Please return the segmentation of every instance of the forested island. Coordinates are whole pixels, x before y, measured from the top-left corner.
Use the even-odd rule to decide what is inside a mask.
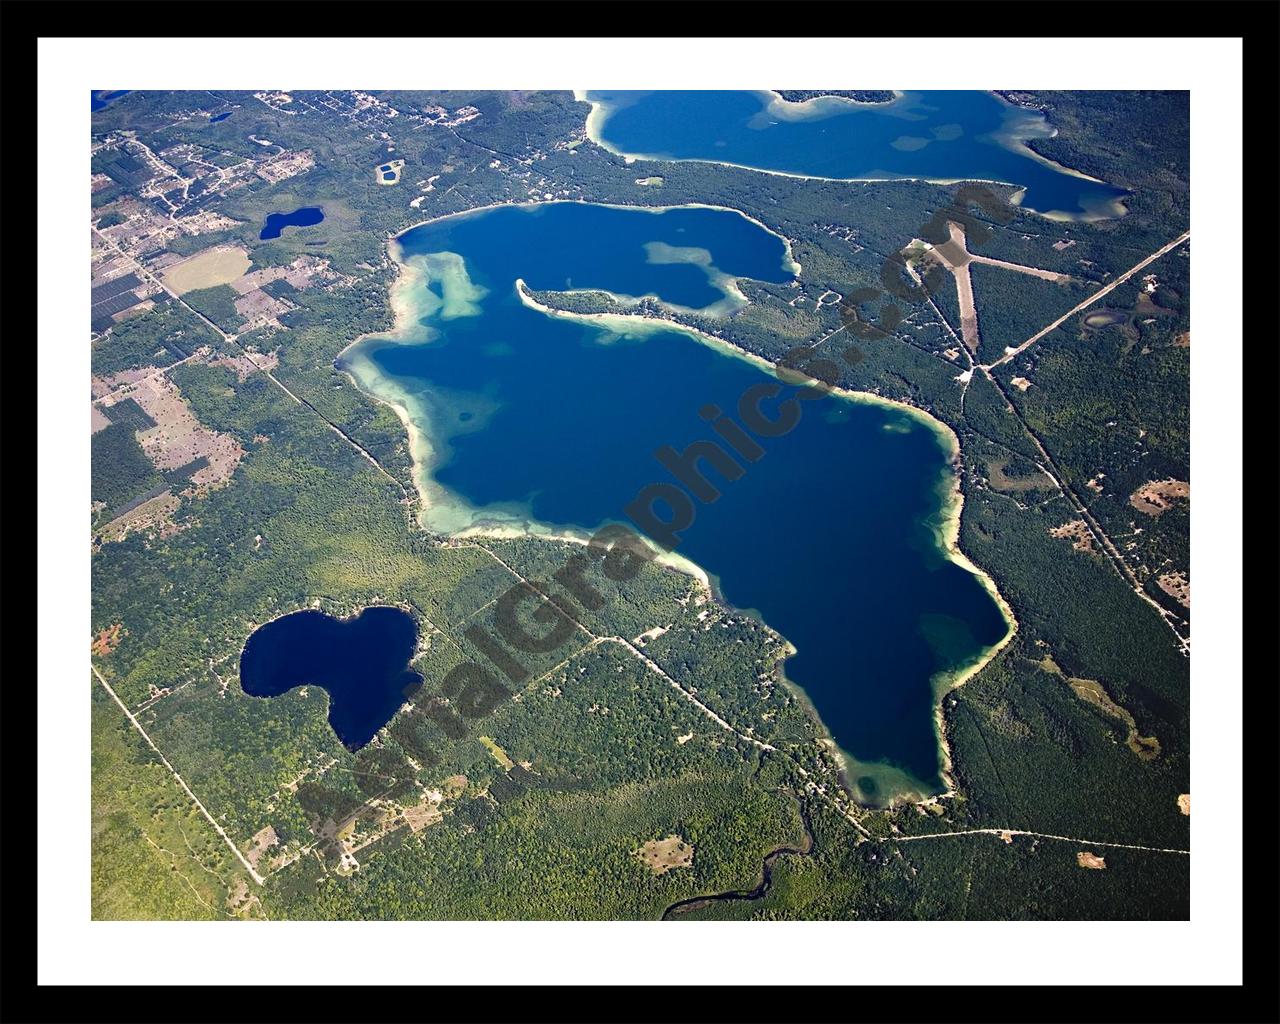
[[[772,90],[789,102],[801,103],[814,98],[825,96],[841,97],[864,103],[885,103],[890,102],[896,97],[896,92],[892,90]]]

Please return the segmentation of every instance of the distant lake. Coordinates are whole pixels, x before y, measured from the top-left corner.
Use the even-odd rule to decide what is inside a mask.
[[[329,723],[344,746],[353,751],[365,746],[405,702],[405,690],[421,680],[409,667],[417,646],[417,628],[412,616],[396,607],[369,607],[351,620],[339,620],[321,612],[308,610],[286,615],[258,628],[247,641],[240,660],[240,681],[245,693],[255,697],[276,697],[298,686],[318,686],[329,693]]]
[[[232,111],[228,111],[215,115],[210,118],[210,123],[217,123],[227,118],[231,115]]]
[[[320,223],[325,219],[323,210],[319,207],[304,207],[289,213],[272,213],[268,215],[260,235],[260,239],[272,239],[280,237],[285,227],[307,227]]]
[[[404,338],[369,338],[346,352],[341,364],[372,392],[405,406],[425,434],[427,525],[446,534],[480,522],[586,528],[628,519],[622,510],[646,484],[674,480],[652,454],[660,447],[716,437],[698,414],[709,404],[734,413],[747,388],[776,379],[754,364],[682,332],[648,323],[621,335],[599,325],[548,315],[521,302],[513,283],[520,277],[534,290],[606,289],[620,296],[653,295],[674,306],[724,310],[734,305],[729,280],[741,276],[785,285],[793,274],[781,238],[733,211],[689,207],[659,212],[572,203],[486,210],[422,225],[400,236],[401,256],[415,271],[413,324]],[[734,482],[708,471],[723,497],[703,506],[676,550],[711,573],[727,603],[756,613],[800,650],[784,664],[787,677],[803,689],[837,742],[855,761],[852,774],[865,800],[898,792],[936,792],[940,788],[935,689],[945,674],[969,663],[1006,634],[1004,618],[976,575],[942,555],[934,535],[944,495],[953,482],[948,444],[918,416],[884,404],[828,398],[804,403],[801,423],[786,436],[760,441],[767,453]]]
[[[128,94],[130,90],[109,91],[107,90],[93,90],[91,93],[91,112],[103,109],[112,102]]]
[[[583,97],[603,107],[592,119],[601,142],[617,152],[647,158],[718,161],[756,169],[839,179],[929,178],[935,180],[978,179],[1005,182],[1025,187],[1022,205],[1040,213],[1072,218],[1117,216],[1124,212],[1115,203],[1127,190],[1090,180],[1038,158],[1023,145],[1026,139],[1049,137],[1054,131],[1040,112],[1013,106],[990,92],[970,91],[907,92],[891,103],[865,105],[830,96],[803,104],[785,103],[769,92],[662,91],[654,92],[586,92]]]

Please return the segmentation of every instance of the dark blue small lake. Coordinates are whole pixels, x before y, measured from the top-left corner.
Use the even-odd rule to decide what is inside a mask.
[[[1055,130],[1041,112],[1012,105],[989,91],[909,91],[887,104],[860,104],[829,96],[802,103],[788,103],[772,92],[670,90],[654,92],[587,92],[582,96],[600,107],[592,116],[593,132],[609,149],[643,158],[716,161],[761,170],[835,179],[872,179],[991,180],[1024,186],[1023,206],[1041,213],[1068,218],[1111,218],[1124,212],[1117,202],[1127,191],[1043,160],[1025,146],[1028,139],[1052,137]]]
[[[396,607],[369,607],[352,619],[340,620],[319,611],[306,610],[287,615],[261,626],[249,637],[240,659],[240,682],[245,693],[257,697],[277,697],[298,686],[319,686],[329,694],[329,722],[343,745],[354,752],[368,743],[395,714],[410,691],[422,680],[409,666],[417,647],[417,628],[412,616]]]
[[[228,111],[215,115],[210,118],[210,123],[217,123],[227,118],[231,115],[232,111]]]
[[[268,215],[260,235],[260,240],[279,238],[286,227],[304,227],[313,226],[320,223],[325,219],[323,210],[319,207],[304,207],[289,213],[272,213]]]

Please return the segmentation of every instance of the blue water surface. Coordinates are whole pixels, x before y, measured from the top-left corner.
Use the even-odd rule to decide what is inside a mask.
[[[257,697],[276,697],[298,686],[319,686],[329,694],[329,723],[344,746],[353,751],[365,746],[405,701],[405,694],[421,680],[408,666],[417,646],[417,628],[411,615],[395,607],[370,607],[350,620],[341,620],[311,609],[287,615],[259,627],[248,639],[240,659],[240,680],[245,693]]]
[[[1128,194],[1125,189],[1090,180],[1037,158],[1019,141],[1052,133],[1042,113],[1013,106],[991,92],[969,91],[908,92],[888,104],[856,104],[830,97],[801,107],[779,103],[771,92],[671,91],[646,92],[588,92],[586,98],[606,104],[608,112],[600,132],[603,143],[622,152],[650,157],[718,161],[757,169],[840,179],[928,178],[934,180],[991,180],[1024,186],[1023,206],[1036,211],[1074,217],[1115,215],[1114,201]],[[812,116],[797,117],[802,109]]]
[[[734,211],[679,207],[662,213],[558,202],[530,208],[507,207],[436,221],[401,235],[402,259],[458,253],[471,284],[487,290],[469,306],[456,304],[435,280],[417,345],[372,338],[358,348],[383,377],[414,397],[437,456],[430,474],[459,502],[494,520],[522,519],[586,529],[631,518],[625,510],[647,484],[680,483],[654,458],[657,449],[716,437],[699,413],[736,412],[744,392],[777,379],[755,365],[667,328],[626,339],[596,325],[546,315],[521,303],[513,282],[544,290],[606,289],[622,296],[654,295],[671,304],[702,309],[724,301],[719,274],[785,284],[792,274],[782,240]],[[696,520],[679,538],[677,550],[713,574],[727,603],[754,611],[799,649],[785,664],[786,676],[802,688],[839,745],[858,762],[887,764],[930,792],[941,786],[933,677],[968,663],[1006,633],[1000,610],[974,574],[940,554],[933,530],[951,474],[948,448],[936,431],[900,408],[828,397],[802,403],[799,426],[783,437],[757,439],[765,453],[732,481],[703,466],[720,499],[696,504]],[[654,261],[654,254],[704,249],[713,263]],[[787,387],[761,405],[771,418],[797,389]],[[864,769],[861,794],[874,799],[875,771]]]
[[[260,233],[260,239],[272,239],[280,237],[285,227],[307,227],[321,223],[325,219],[323,210],[319,207],[304,207],[289,213],[273,213],[269,214]]]
[[[91,90],[91,112],[103,109],[111,103],[124,96],[128,95],[131,90],[119,90],[115,91],[105,90]]]

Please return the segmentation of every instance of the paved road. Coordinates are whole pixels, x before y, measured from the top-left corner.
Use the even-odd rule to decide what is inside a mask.
[[[908,836],[897,836],[885,838],[884,842],[903,842],[950,837],[985,834],[1000,836],[1025,836],[1069,842],[1087,846],[1128,849],[1141,851],[1189,855],[1191,851],[1179,849],[1153,847],[1092,840],[1016,829],[982,828],[976,829]]]
[[[1190,238],[1191,232],[1188,230],[1137,264],[1118,278],[1101,288],[1079,304],[1017,347],[1009,351],[999,359],[982,367],[988,370],[1007,362],[1024,351],[1037,341],[1054,330],[1073,316],[1099,300],[1133,276]]]

